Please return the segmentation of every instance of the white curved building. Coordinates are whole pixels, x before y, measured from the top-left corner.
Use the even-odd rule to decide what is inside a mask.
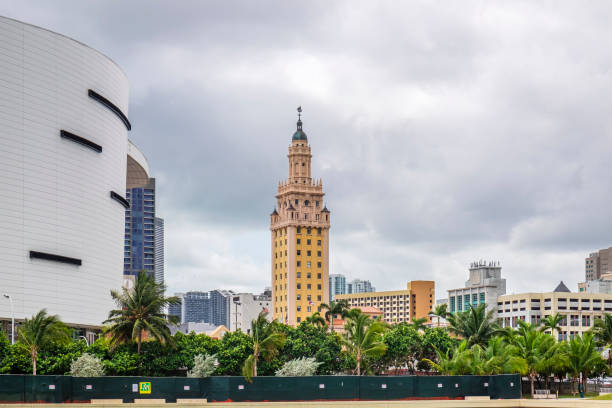
[[[0,293],[11,295],[16,320],[31,316],[43,308],[75,327],[98,328],[114,306],[108,291],[122,286],[125,198],[126,185],[135,186],[148,183],[148,167],[144,155],[128,141],[128,81],[123,71],[112,60],[86,45],[56,33],[0,16]],[[11,312],[9,298],[0,297],[0,322],[10,320]]]

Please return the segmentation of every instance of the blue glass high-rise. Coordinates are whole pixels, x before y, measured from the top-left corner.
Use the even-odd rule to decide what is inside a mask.
[[[126,210],[125,221],[124,262],[124,275],[137,275],[140,270],[144,270],[153,277],[155,274],[155,197],[156,193],[155,186],[155,178],[150,178],[149,183],[145,186],[141,188],[132,188],[126,190],[126,198],[131,206]]]

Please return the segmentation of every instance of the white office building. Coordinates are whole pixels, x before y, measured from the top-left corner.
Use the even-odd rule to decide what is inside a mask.
[[[148,181],[148,166],[144,155],[128,142],[128,131],[132,128],[128,118],[128,80],[120,67],[105,55],[77,41],[51,31],[0,16],[0,169],[0,291],[9,297],[0,297],[0,322],[7,322],[13,314],[17,321],[33,315],[44,308],[91,337],[114,307],[109,290],[121,288],[123,271],[125,198],[126,187],[145,185]]]
[[[342,294],[346,294],[347,290],[346,277],[341,274],[329,274],[330,300],[334,300],[336,295]]]
[[[448,313],[454,313],[469,310],[471,305],[475,307],[483,303],[487,305],[487,310],[492,310],[497,313],[497,298],[506,293],[506,279],[501,278],[501,267],[499,262],[490,262],[478,261],[470,264],[469,277],[463,288],[453,289],[448,291]]]
[[[239,329],[245,333],[250,333],[251,329],[251,322],[258,317],[259,313],[263,311],[270,312],[271,308],[271,296],[263,294],[259,295],[255,295],[251,293],[232,294],[229,306],[229,327],[231,332]],[[268,313],[267,317],[270,321],[272,318],[272,314]]]

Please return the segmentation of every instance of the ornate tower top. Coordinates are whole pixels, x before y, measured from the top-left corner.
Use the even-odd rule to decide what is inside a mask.
[[[293,135],[292,140],[300,140],[307,141],[307,136],[305,132],[303,132],[302,127],[301,115],[302,109],[300,105],[297,109],[298,114],[297,129],[295,133]]]

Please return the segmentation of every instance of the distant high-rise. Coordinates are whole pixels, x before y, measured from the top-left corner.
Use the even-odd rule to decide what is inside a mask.
[[[144,270],[153,277],[155,273],[155,178],[150,178],[148,184],[143,187],[129,188],[126,191],[126,198],[130,205],[125,212],[125,231],[124,254],[124,275],[137,275],[140,270]]]
[[[207,292],[194,291],[183,293],[176,293],[175,296],[179,297],[181,301],[181,305],[175,305],[170,307],[168,313],[171,315],[179,317],[181,323],[207,323],[215,325],[224,325],[229,328],[229,304],[232,292],[226,291],[214,290]]]
[[[585,277],[586,281],[595,280],[600,279],[603,274],[612,273],[612,247],[606,249],[602,249],[596,252],[591,253],[585,260]]]
[[[329,274],[330,300],[334,300],[335,296],[341,294],[346,294],[347,292],[346,277],[341,274]]]
[[[164,283],[164,219],[155,217],[155,227],[154,229],[155,233],[154,239],[155,247],[154,269],[155,279],[156,283]]]
[[[347,289],[346,293],[352,294],[372,292],[376,291],[375,287],[373,287],[370,281],[366,280],[355,279],[348,284],[347,285]]]

